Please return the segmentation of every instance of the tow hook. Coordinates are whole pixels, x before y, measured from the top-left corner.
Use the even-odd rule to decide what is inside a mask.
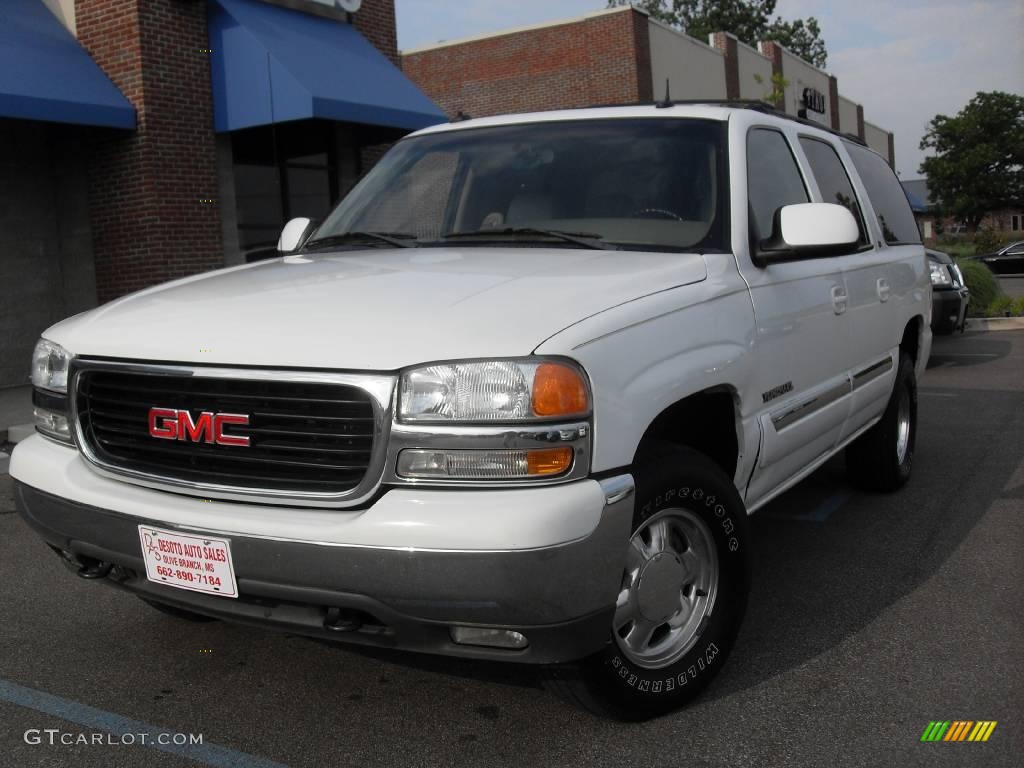
[[[100,579],[107,577],[113,568],[113,564],[89,559],[76,573],[80,577],[87,580]]]
[[[358,615],[346,610],[334,607],[328,607],[326,615],[323,625],[325,629],[336,632],[351,632],[359,630],[363,624],[362,620],[358,618]]]
[[[51,549],[60,557],[63,564],[81,578],[89,580],[100,579],[107,577],[115,567],[113,563],[107,563],[90,557],[80,556],[56,546],[50,545]]]

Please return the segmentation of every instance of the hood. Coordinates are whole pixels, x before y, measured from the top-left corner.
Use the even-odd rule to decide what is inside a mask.
[[[326,254],[297,255],[196,276],[144,290],[65,321],[49,329],[44,335],[77,355],[213,364],[372,370],[392,370],[419,363],[446,359],[528,355],[546,339],[572,324],[614,306],[673,287],[705,280],[707,273],[703,257],[692,254],[592,250],[476,247],[447,249],[375,249]]]

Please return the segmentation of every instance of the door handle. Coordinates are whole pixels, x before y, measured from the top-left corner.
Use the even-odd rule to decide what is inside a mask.
[[[848,296],[842,287],[838,286],[833,286],[831,289],[831,295],[832,303],[834,308],[835,314],[842,314],[847,310]]]
[[[891,293],[889,283],[883,278],[877,279],[877,294],[881,302],[886,302],[889,298]]]

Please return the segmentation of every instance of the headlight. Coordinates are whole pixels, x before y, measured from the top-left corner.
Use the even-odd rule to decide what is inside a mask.
[[[31,381],[34,387],[55,392],[67,393],[67,379],[70,354],[60,346],[45,339],[39,339],[33,351],[31,370]]]
[[[948,271],[944,265],[938,263],[930,262],[930,272],[931,282],[933,286],[948,286],[952,284],[950,276]]]
[[[955,284],[959,287],[965,286],[965,284],[962,272],[958,264],[953,264],[951,268],[955,276]]]
[[[58,345],[41,338],[33,351],[31,370],[31,379],[33,386],[33,407],[36,430],[46,436],[68,444],[73,443],[68,412],[67,386],[68,370],[71,357],[69,353]]]
[[[527,360],[523,361],[488,361],[431,365],[408,371],[401,377],[398,415],[400,420],[407,422],[515,422],[583,417],[590,413],[590,400],[583,374],[575,367],[564,362]]]

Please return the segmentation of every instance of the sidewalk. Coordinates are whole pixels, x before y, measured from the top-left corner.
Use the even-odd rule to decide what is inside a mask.
[[[0,388],[0,444],[7,441],[16,442],[20,434],[24,437],[23,430],[11,429],[28,425],[31,434],[33,419],[33,410],[31,400],[32,389],[30,385],[9,388]]]
[[[966,332],[983,332],[1024,330],[1024,317],[996,318],[980,318],[968,317]]]

